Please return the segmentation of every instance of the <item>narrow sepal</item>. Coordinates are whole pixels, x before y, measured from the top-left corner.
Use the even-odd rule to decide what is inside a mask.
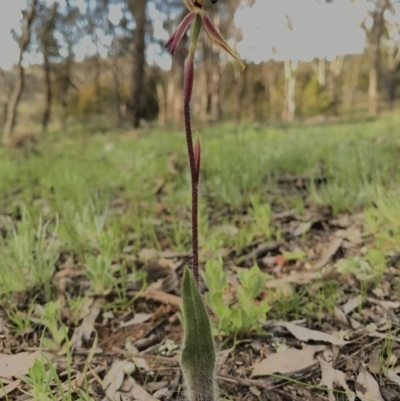
[[[211,41],[235,59],[239,64],[244,71],[245,66],[236,53],[228,44],[222,36],[218,31],[209,17],[203,10],[201,16],[203,21],[203,25],[206,32]]]
[[[172,54],[174,54],[178,46],[187,30],[193,21],[194,17],[195,19],[196,14],[195,12],[191,12],[183,19],[174,33],[164,46],[167,48],[171,47],[170,48]]]

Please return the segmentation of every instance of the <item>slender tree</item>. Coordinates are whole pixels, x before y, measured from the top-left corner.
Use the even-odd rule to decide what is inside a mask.
[[[0,126],[4,125],[6,120],[7,110],[8,100],[10,96],[10,89],[8,85],[7,84],[5,71],[1,68],[0,69]]]
[[[28,10],[23,13],[23,31],[19,41],[19,57],[17,65],[17,76],[13,91],[9,100],[3,136],[3,143],[7,143],[15,127],[18,105],[24,88],[25,80],[25,73],[22,64],[23,57],[31,39],[31,27],[36,15],[35,9],[39,0],[32,0]]]
[[[54,3],[52,7],[49,10],[43,3],[39,9],[37,21],[39,22],[36,29],[36,32],[43,57],[44,88],[45,92],[45,109],[42,118],[42,128],[44,132],[46,131],[50,120],[53,95],[51,81],[51,64],[50,57],[58,55],[58,46],[54,36],[55,23],[57,14],[57,3]]]
[[[400,65],[400,24],[396,23],[389,23],[387,20],[386,25],[386,30],[388,34],[387,45],[387,68],[388,72],[386,81],[387,93],[387,98],[389,106],[391,110],[393,109],[397,86],[398,84],[398,78],[397,73],[399,69]]]
[[[355,102],[358,84],[360,74],[362,65],[362,55],[360,54],[355,56],[354,57],[354,65],[352,71],[350,86],[349,101],[350,108],[350,112],[353,113],[355,109]]]
[[[329,100],[330,106],[334,114],[338,114],[338,101],[339,103],[338,94],[338,80],[342,71],[344,59],[344,55],[336,55],[330,63],[329,68],[329,78],[328,82],[329,92]]]
[[[142,105],[144,90],[145,66],[145,39],[146,17],[146,10],[147,0],[128,0],[128,6],[135,20],[136,24],[134,35],[133,67],[132,72],[132,85],[130,106],[130,110],[133,126],[137,128],[140,124],[140,113]]]
[[[380,62],[381,40],[385,21],[384,18],[385,11],[392,6],[389,0],[371,0],[375,6],[374,10],[368,14],[368,16],[362,21],[361,26],[365,32],[367,38],[370,63],[369,70],[369,85],[368,89],[369,109],[369,113],[372,117],[378,114],[378,93],[380,73]],[[372,20],[372,25],[369,29],[366,24],[366,21],[369,16]]]
[[[284,105],[282,113],[282,119],[289,122],[293,121],[295,117],[296,109],[295,94],[298,63],[298,59],[286,59],[284,62],[285,84],[284,87]],[[290,32],[293,32],[293,28],[292,23],[288,15],[286,16],[287,22],[287,27]]]
[[[321,89],[325,88],[326,86],[326,57],[320,57],[319,56],[318,61],[319,62],[311,61],[311,67],[313,68],[314,72],[317,76],[319,85]]]
[[[60,64],[57,73],[57,78],[61,100],[62,112],[62,119],[61,117],[63,131],[65,132],[67,128],[67,122],[69,114],[69,106],[71,98],[72,89],[79,87],[73,77],[74,57],[74,46],[83,35],[84,29],[81,25],[84,25],[84,17],[80,12],[79,8],[70,4],[70,2],[67,2],[67,6],[57,18],[57,31],[61,34],[62,44],[65,54],[64,59]]]

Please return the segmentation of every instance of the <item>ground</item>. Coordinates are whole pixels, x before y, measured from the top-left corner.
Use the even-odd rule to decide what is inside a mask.
[[[400,137],[398,116],[387,116],[376,121],[306,127],[274,128],[258,124],[224,125],[201,130],[202,162],[200,197],[200,254],[203,276],[201,288],[212,318],[218,357],[217,379],[219,399],[241,400],[400,400],[399,373],[400,253]],[[182,340],[180,283],[184,266],[190,265],[190,189],[184,133],[147,128],[140,131],[95,133],[77,125],[66,134],[52,132],[25,148],[0,149],[0,384],[0,397],[16,400],[134,399],[141,400],[187,400],[178,357]]]

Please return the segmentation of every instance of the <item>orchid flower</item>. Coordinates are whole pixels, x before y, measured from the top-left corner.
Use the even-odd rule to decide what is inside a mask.
[[[203,9],[203,0],[183,0],[189,11],[189,13],[183,20],[166,44],[165,47],[170,49],[171,53],[174,54],[176,49],[190,25],[192,24],[197,15],[197,18],[195,24],[203,26],[208,36],[212,42],[234,58],[244,70],[245,66],[234,51],[228,44],[216,28],[207,14]],[[212,0],[212,3],[216,3],[217,0]],[[200,27],[196,28],[200,30]]]

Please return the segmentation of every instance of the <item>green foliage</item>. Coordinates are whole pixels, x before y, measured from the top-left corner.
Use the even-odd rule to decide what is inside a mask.
[[[236,301],[225,297],[225,293],[228,289],[227,276],[223,269],[222,259],[208,262],[205,267],[204,280],[209,290],[205,297],[206,302],[215,314],[218,319],[217,327],[217,333],[237,336],[238,334],[245,333],[258,328],[260,321],[266,319],[266,315],[270,308],[268,304],[264,303],[257,304],[256,299],[260,294],[268,276],[260,271],[257,266],[239,272],[238,277],[240,284],[236,291]]]
[[[215,377],[216,355],[212,334],[210,321],[200,293],[190,268],[185,267],[182,285],[183,317],[184,329],[184,337],[181,356],[181,366],[188,385],[192,401],[211,401],[215,399]]]
[[[16,332],[20,334],[26,334],[33,331],[33,326],[31,320],[35,307],[35,303],[31,303],[28,308],[27,312],[20,311],[17,307],[13,305],[6,309],[7,316],[12,325],[12,329]]]
[[[89,253],[86,257],[85,271],[88,278],[91,284],[91,290],[93,294],[98,295],[106,295],[110,293],[114,285],[114,281],[112,264],[112,260],[105,256],[100,254],[95,257]]]
[[[381,249],[369,249],[367,253],[362,257],[351,257],[346,259],[342,259],[337,262],[337,270],[342,273],[347,274],[352,274],[363,284],[369,284],[376,285],[380,282],[386,266],[386,255]]]
[[[256,195],[251,195],[250,198],[252,208],[249,211],[250,216],[252,217],[254,221],[253,232],[257,235],[261,235],[265,236],[267,240],[271,240],[273,231],[271,225],[272,211],[269,203],[263,203],[259,194]]]
[[[98,112],[103,107],[109,103],[113,96],[112,91],[110,87],[104,83],[100,83],[98,86],[94,81],[85,85],[76,93],[75,98],[73,102],[71,102],[71,114],[77,116],[81,116],[93,114]]]
[[[326,90],[320,87],[317,76],[313,75],[306,83],[304,89],[301,93],[301,100],[298,104],[298,110],[301,115],[305,117],[309,117],[324,113],[328,110],[329,106],[329,96]]]
[[[36,226],[27,210],[23,207],[21,221],[15,224],[9,219],[5,219],[4,224],[7,233],[6,237],[0,236],[0,264],[1,268],[0,281],[0,294],[8,294],[24,292],[36,286],[47,286],[55,270],[55,264],[58,257],[58,251],[56,241],[56,228],[51,232],[49,222],[43,223],[41,218]]]
[[[62,382],[57,372],[57,365],[48,358],[45,353],[41,353],[40,360],[36,359],[28,371],[28,375],[21,377],[22,381],[32,389],[31,391],[24,391],[25,394],[35,401],[90,401],[92,399],[87,392],[82,390],[77,385],[76,387],[71,385],[72,382],[71,377],[72,376],[70,360],[68,360],[67,365],[68,386],[65,386],[64,379]]]
[[[64,217],[60,229],[60,235],[67,245],[78,253],[82,253],[89,250],[97,249],[99,244],[99,238],[103,231],[107,214],[107,208],[103,211],[98,210],[96,203],[91,200],[81,208],[70,201],[65,201],[60,204],[60,211]]]
[[[69,110],[71,115],[77,117],[87,117],[93,115],[103,115],[115,110],[115,88],[107,82],[102,81],[98,84],[95,82],[90,82],[83,86],[74,94],[73,99],[70,104]],[[140,112],[141,117],[147,120],[152,120],[157,117],[159,108],[157,96],[155,80],[150,76],[145,84],[145,90],[143,94],[143,101]],[[131,97],[129,85],[121,85],[118,89],[122,102],[128,105]],[[151,75],[155,75],[153,71]],[[127,119],[130,116],[126,115]]]
[[[53,379],[51,370],[46,372],[45,364],[37,359],[36,358],[33,365],[29,368],[28,372],[28,376],[24,378],[25,383],[29,385],[33,388],[32,396],[35,401],[47,401],[52,399],[48,396],[51,392],[50,386],[51,386]]]
[[[50,333],[52,338],[43,337],[42,342],[45,347],[52,350],[56,350],[60,349],[61,345],[68,339],[68,328],[60,320],[60,303],[58,300],[57,302],[51,301],[44,306],[37,305],[37,310],[39,314],[41,320],[45,327]]]

